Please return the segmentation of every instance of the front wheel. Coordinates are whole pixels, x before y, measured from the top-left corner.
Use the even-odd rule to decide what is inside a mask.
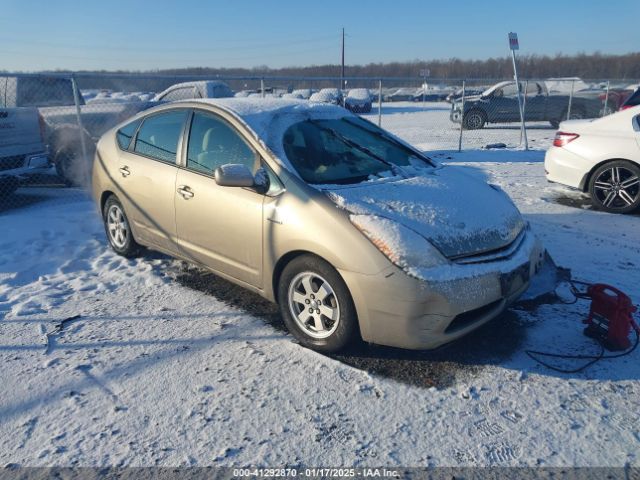
[[[106,235],[113,250],[120,255],[129,258],[134,257],[140,252],[141,246],[134,240],[129,221],[119,200],[112,194],[105,203],[103,210],[103,219]]]
[[[357,317],[354,305],[346,285],[336,270],[328,263],[310,254],[294,258],[284,269],[279,281],[278,302],[284,321],[288,329],[298,340],[303,345],[314,350],[327,353],[339,351],[349,344],[356,336],[357,328]]]
[[[486,116],[482,111],[478,110],[471,110],[464,115],[463,120],[463,127],[468,130],[474,130],[483,128],[486,122]]]
[[[640,207],[640,167],[633,163],[626,161],[612,161],[603,165],[596,170],[591,177],[589,184],[589,192],[594,206],[602,210],[613,213],[630,213]]]

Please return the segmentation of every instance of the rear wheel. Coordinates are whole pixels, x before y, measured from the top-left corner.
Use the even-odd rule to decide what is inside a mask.
[[[133,236],[129,221],[119,200],[112,194],[105,203],[103,210],[103,220],[105,231],[111,247],[118,254],[128,258],[134,257],[139,253],[141,249],[140,245],[136,242]]]
[[[62,181],[68,186],[75,186],[80,184],[74,176],[73,171],[76,163],[77,153],[71,148],[64,148],[55,153],[54,162],[57,174]]]
[[[633,163],[621,160],[609,162],[603,165],[596,170],[591,177],[589,185],[589,191],[593,204],[598,208],[613,213],[628,213],[640,208],[640,167]]]
[[[282,316],[289,331],[306,347],[323,352],[333,352],[343,349],[356,337],[357,327],[357,318],[354,305],[346,285],[338,273],[330,264],[312,255],[304,255],[294,259],[284,269],[279,281],[278,300]]]

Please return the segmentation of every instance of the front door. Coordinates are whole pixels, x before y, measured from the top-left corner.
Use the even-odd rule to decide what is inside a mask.
[[[217,167],[227,164],[246,164],[255,175],[260,165],[259,156],[248,144],[234,127],[216,115],[196,110],[191,123],[184,168],[180,169],[177,176],[175,194],[176,223],[179,245],[184,255],[214,270],[259,288],[262,286],[263,210],[264,196],[251,189],[236,187],[222,187],[215,182],[214,173]]]

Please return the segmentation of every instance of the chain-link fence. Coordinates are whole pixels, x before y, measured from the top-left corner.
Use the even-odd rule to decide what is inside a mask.
[[[527,79],[518,86],[512,80],[472,79],[318,77],[209,77],[125,74],[0,74],[0,212],[29,202],[28,198],[59,188],[74,187],[78,195],[86,194],[95,145],[102,134],[115,125],[152,106],[173,100],[208,97],[279,97],[340,104],[389,130],[423,150],[468,150],[486,148],[546,148],[560,122],[569,118],[595,118],[617,111],[637,86],[637,80]]]

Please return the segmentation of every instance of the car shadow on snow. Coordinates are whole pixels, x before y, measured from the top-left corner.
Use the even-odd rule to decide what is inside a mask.
[[[477,330],[457,341],[435,350],[427,351],[414,351],[357,342],[346,351],[329,357],[374,375],[391,379],[403,383],[426,388],[446,388],[465,378],[472,377],[487,365],[499,365],[520,349],[526,335],[527,323],[522,321],[515,310],[507,310],[501,315]],[[280,314],[277,305],[264,299],[260,296],[204,270],[180,261],[172,276],[180,285],[208,294],[220,301],[261,319],[279,331],[287,332]]]

